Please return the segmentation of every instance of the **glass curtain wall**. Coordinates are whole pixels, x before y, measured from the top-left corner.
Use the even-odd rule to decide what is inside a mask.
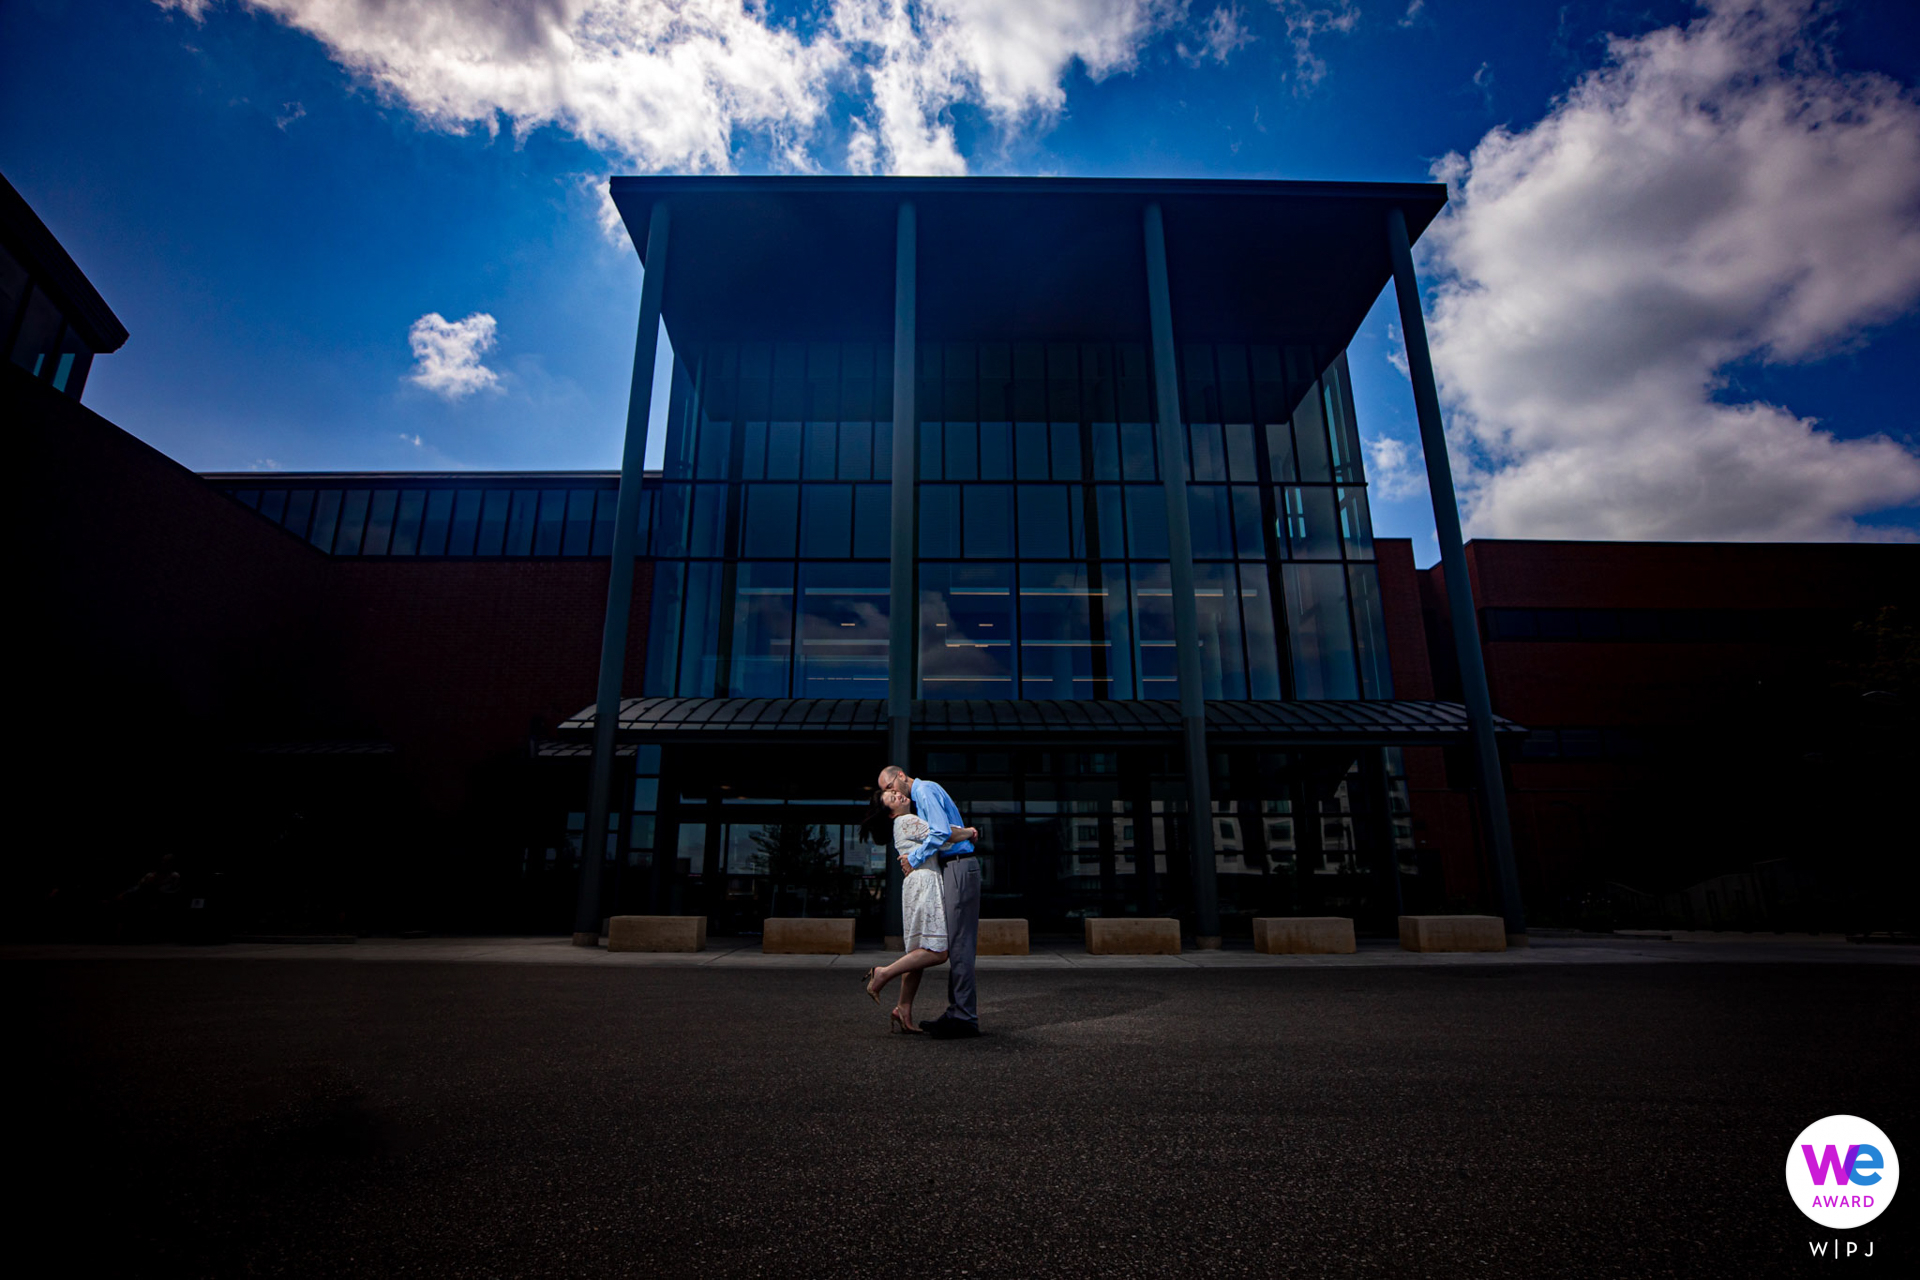
[[[1147,352],[1141,344],[985,344],[929,344],[919,353],[919,696],[925,698],[1172,699],[1178,692],[1165,506]],[[1182,351],[1183,440],[1206,698],[1391,698],[1369,516],[1343,356],[1324,368],[1304,349],[1223,344],[1189,346]]]
[[[661,483],[647,544],[656,561],[645,690],[651,696],[884,697],[886,690],[891,443],[891,351],[887,345],[856,343],[737,343],[690,349],[676,357]]]

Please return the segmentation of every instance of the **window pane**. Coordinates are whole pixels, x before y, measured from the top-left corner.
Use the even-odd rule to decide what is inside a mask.
[[[919,477],[924,480],[937,480],[941,478],[943,462],[941,424],[937,422],[922,421],[919,430]]]
[[[1228,475],[1233,481],[1250,482],[1258,480],[1253,429],[1247,422],[1227,423],[1223,428]]]
[[[1264,565],[1244,564],[1239,566],[1241,607],[1248,661],[1248,688],[1251,699],[1276,700],[1282,697],[1282,682],[1274,626],[1273,602],[1270,597],[1269,574]]]
[[[1153,425],[1148,422],[1125,422],[1120,425],[1123,470],[1126,479],[1132,481],[1146,481],[1158,478],[1157,460],[1155,454],[1155,434]]]
[[[260,497],[260,490],[236,490],[230,491],[237,502],[251,510],[257,509]]]
[[[448,534],[456,496],[454,491],[439,489],[428,493],[418,553],[425,556],[440,556],[446,553]]]
[[[1231,559],[1234,553],[1232,515],[1229,490],[1223,485],[1191,484],[1187,490],[1193,556],[1197,559]]]
[[[698,421],[698,456],[694,476],[703,479],[725,479],[728,473],[732,444],[733,427],[731,421],[702,416]]]
[[[1195,591],[1199,628],[1199,644],[1204,696],[1211,699],[1244,700],[1248,697],[1242,641],[1237,567],[1230,564],[1196,564],[1195,569]]]
[[[1127,554],[1132,558],[1165,558],[1168,553],[1165,495],[1158,486],[1128,485],[1126,496],[1126,507],[1128,526]]]
[[[1115,481],[1121,479],[1121,469],[1118,425],[1113,422],[1094,422],[1091,427],[1092,445],[1093,479],[1097,481]]]
[[[1176,646],[1169,567],[1164,563],[1131,565],[1134,628],[1136,637],[1138,697],[1145,699],[1177,699],[1179,695]]]
[[[1336,489],[1339,523],[1348,558],[1371,559],[1374,553],[1365,488],[1343,487]]]
[[[1284,482],[1298,479],[1293,453],[1291,428],[1288,420],[1283,419],[1267,424],[1265,430],[1268,444],[1270,468],[1273,480]]]
[[[797,697],[884,697],[887,690],[889,569],[887,565],[801,565],[800,642],[793,689]]]
[[[1117,485],[1102,485],[1095,488],[1096,517],[1094,535],[1098,542],[1092,553],[1104,557],[1121,557],[1126,555],[1126,528],[1123,515],[1122,487]]]
[[[651,614],[648,631],[648,647],[643,692],[647,696],[672,696],[676,690],[675,676],[680,634],[680,616],[685,594],[686,564],[679,561],[656,562],[653,570]]]
[[[260,501],[257,509],[260,514],[276,523],[280,522],[284,514],[287,494],[286,490],[267,490],[262,492]]]
[[[398,495],[394,490],[373,491],[361,554],[366,555],[385,555],[388,551],[393,529],[394,518]]]
[[[567,490],[548,490],[542,492],[538,517],[534,553],[541,556],[558,556],[562,550],[568,495]]]
[[[1337,564],[1286,564],[1283,569],[1295,697],[1305,700],[1352,699],[1359,696],[1347,606],[1345,570]]]
[[[31,296],[21,322],[11,355],[12,362],[39,377],[47,372],[64,322],[61,312],[48,296],[34,285]]]
[[[1013,462],[1010,424],[1004,421],[987,421],[979,425],[979,475],[982,480],[996,481],[1013,479]]]
[[[809,558],[846,558],[849,553],[853,510],[852,486],[840,484],[808,484],[803,487],[800,555]]]
[[[741,474],[743,479],[762,479],[766,477],[767,425],[764,421],[748,422],[742,426],[743,448]]]
[[[856,558],[891,558],[891,486],[887,484],[865,484],[854,486],[854,530],[853,553]]]
[[[798,479],[801,471],[802,436],[801,423],[797,421],[773,421],[768,426],[765,474],[768,479]]]
[[[1362,697],[1370,699],[1392,699],[1393,688],[1384,623],[1384,618],[1376,565],[1350,565],[1348,571]]]
[[[539,491],[515,489],[512,493],[511,507],[508,516],[503,554],[510,556],[525,556],[531,554],[533,547]]]
[[[1013,554],[1013,519],[1011,486],[979,484],[961,485],[963,500],[964,556],[968,558],[1011,558]]]
[[[720,484],[702,484],[691,487],[691,500],[686,543],[687,554],[691,556],[721,556],[725,550],[727,486]],[[794,486],[770,486],[742,485],[743,493],[751,493],[769,487],[791,491]],[[791,555],[791,509],[789,509],[787,539],[788,551],[783,554]],[[767,552],[777,556],[781,552]]]
[[[1067,519],[1067,487],[1062,485],[1018,485],[1019,556],[1029,559],[1063,559],[1070,555]]]
[[[721,585],[722,564],[712,562],[691,562],[686,566],[685,611],[680,650],[679,676],[677,690],[679,696],[716,696],[719,660],[720,618],[723,603]]]
[[[297,536],[306,536],[313,509],[315,494],[312,489],[293,490],[290,495],[283,521],[284,527]]]
[[[1236,545],[1239,557],[1244,560],[1262,560],[1266,558],[1259,488],[1252,486],[1234,486],[1232,492],[1233,520]]]
[[[569,490],[566,495],[564,536],[561,553],[570,556],[584,556],[592,551],[594,491],[589,489]]]
[[[1224,481],[1228,478],[1223,431],[1217,423],[1194,423],[1189,426],[1189,436],[1192,453],[1192,479],[1196,481]]]
[[[873,448],[873,475],[876,480],[892,480],[893,424],[889,421],[874,423]]]
[[[838,432],[837,423],[821,421],[810,421],[805,424],[805,445],[804,478],[809,479],[833,479],[835,475]]]
[[[1050,424],[1052,475],[1054,479],[1078,482],[1083,476],[1078,424],[1074,422],[1056,422]]]
[[[1283,492],[1283,521],[1292,559],[1338,559],[1341,552],[1335,517],[1333,491],[1326,487],[1288,487]]]
[[[949,421],[945,423],[942,434],[944,466],[944,477],[948,480],[973,480],[978,478],[978,431],[973,423]]]
[[[1303,481],[1326,481],[1331,479],[1330,462],[1320,387],[1317,383],[1304,398],[1294,413],[1294,431],[1299,477]]]
[[[743,486],[743,507],[741,555],[758,558],[792,558],[796,552],[796,531],[798,510],[799,486],[788,484],[755,484]]]
[[[1123,629],[1116,644],[1112,629],[1113,615],[1099,566],[1076,564],[1027,564],[1020,566],[1020,697],[1031,699],[1089,699],[1111,697],[1116,648],[1121,656],[1118,665],[1125,667],[1126,637]],[[1119,599],[1124,603],[1124,575],[1118,581]]]
[[[922,563],[920,570],[921,697],[929,699],[970,698],[1009,698],[1015,696],[1014,661],[1016,633],[1010,565]]]
[[[1021,480],[1044,480],[1050,477],[1048,453],[1048,426],[1045,422],[1025,421],[1015,424],[1014,431],[1016,454],[1016,475]]]
[[[507,528],[510,523],[510,507],[512,496],[510,490],[485,490],[474,555],[497,556],[505,554]]]
[[[786,697],[793,645],[794,569],[792,563],[739,563],[734,593],[729,690],[731,696],[758,697]]]
[[[342,504],[342,492],[337,490],[324,490],[317,493],[315,514],[308,540],[324,552],[330,552],[336,535]]]
[[[660,771],[661,749],[658,744],[636,744],[634,751],[634,771],[641,775],[657,775]],[[643,806],[635,804],[636,809]]]
[[[340,526],[333,553],[343,555],[359,555],[370,499],[370,492],[364,489],[346,490],[341,509]]]
[[[595,495],[591,554],[596,556],[610,555],[615,532],[619,491],[615,489],[601,489]]]
[[[426,494],[424,490],[406,490],[401,493],[395,518],[391,549],[393,555],[413,555],[418,551],[420,527],[425,514]]]
[[[872,477],[872,459],[873,425],[868,422],[842,422],[838,427],[839,448],[837,475],[846,480],[865,480]]]
[[[1346,363],[1344,355],[1336,361],[1323,382],[1331,443],[1333,477],[1336,481],[1357,484],[1364,482],[1363,467],[1352,408],[1347,391]]]
[[[446,554],[461,556],[473,554],[475,539],[479,530],[483,493],[479,490],[460,490],[455,495],[453,518],[450,523]]]
[[[922,484],[919,490],[920,514],[919,555],[924,558],[957,558],[960,553],[960,537],[959,486]]]

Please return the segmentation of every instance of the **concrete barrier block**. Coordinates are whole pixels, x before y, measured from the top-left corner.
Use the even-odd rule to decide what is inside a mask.
[[[1253,919],[1254,949],[1261,954],[1350,954],[1356,951],[1353,920],[1341,917],[1281,917]]]
[[[1176,955],[1181,953],[1180,929],[1178,920],[1167,918],[1111,917],[1087,917],[1084,922],[1087,952],[1094,955]]]
[[[607,950],[645,952],[696,952],[704,950],[706,943],[707,917],[703,916],[650,916],[631,915],[610,917],[607,929]]]
[[[764,920],[762,951],[767,954],[853,954],[855,921],[851,917],[834,918],[787,918],[775,917]]]
[[[979,925],[977,955],[1026,955],[1030,954],[1028,921],[1024,919],[981,919]]]
[[[1471,951],[1503,951],[1508,948],[1503,918],[1486,915],[1404,915],[1399,917],[1399,935],[1403,950],[1420,952]]]

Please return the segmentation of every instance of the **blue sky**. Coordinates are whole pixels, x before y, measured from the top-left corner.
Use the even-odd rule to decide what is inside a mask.
[[[837,0],[742,10],[736,0],[678,0],[676,25],[639,0],[476,6],[429,0],[402,7],[304,0],[20,0],[0,8],[0,165],[103,290],[134,336],[94,369],[89,404],[194,469],[608,468],[617,464],[641,273],[630,249],[605,230],[598,188],[610,172],[878,170],[1424,181],[1438,166],[1457,186],[1450,227],[1422,255],[1470,531],[1485,536],[1911,538],[1920,527],[1920,434],[1908,386],[1920,358],[1920,24],[1910,3],[1718,0],[1716,5],[1373,3],[939,0],[900,12],[890,0]],[[1413,538],[1422,564],[1435,557],[1388,297],[1351,347],[1358,406],[1374,457],[1378,531]],[[451,345],[457,376],[420,379],[408,332],[426,315],[492,317],[490,347]]]

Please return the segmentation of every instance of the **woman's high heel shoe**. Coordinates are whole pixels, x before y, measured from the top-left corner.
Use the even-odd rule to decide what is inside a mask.
[[[879,992],[872,987],[874,976],[879,971],[879,966],[873,966],[867,971],[864,978],[866,992],[875,1003],[879,1003]]]
[[[891,1030],[907,1034],[924,1034],[922,1028],[912,1025],[896,1006],[890,1013]]]

